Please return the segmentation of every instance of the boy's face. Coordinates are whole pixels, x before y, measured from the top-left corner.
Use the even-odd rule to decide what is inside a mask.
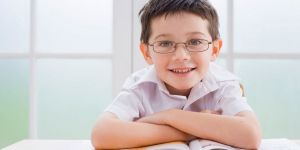
[[[182,95],[188,96],[189,93],[192,87],[201,81],[207,72],[210,61],[215,60],[219,52],[222,43],[223,42],[219,39],[210,44],[208,50],[201,52],[188,52],[184,44],[177,44],[175,52],[166,54],[157,53],[153,51],[153,46],[150,46],[153,43],[159,41],[171,41],[179,43],[190,41],[196,41],[200,39],[203,39],[211,42],[212,40],[208,30],[208,22],[200,17],[192,13],[182,12],[183,13],[172,14],[165,17],[165,15],[158,17],[153,19],[151,23],[151,34],[149,40],[150,45],[147,45],[142,43],[140,47],[146,61],[150,64],[154,64],[158,76],[165,84],[167,88],[171,94]]]

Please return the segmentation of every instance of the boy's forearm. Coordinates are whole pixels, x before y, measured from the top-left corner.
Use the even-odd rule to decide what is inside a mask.
[[[213,140],[219,142],[237,147],[245,148],[250,149],[254,149],[258,147],[260,143],[260,135],[259,126],[255,118],[248,120],[242,117],[234,116],[226,116],[204,113],[194,112],[179,110],[170,111],[169,118],[166,118],[166,124],[185,132],[201,138]]]
[[[169,126],[165,125],[158,125],[146,123],[134,122],[126,122],[118,120],[113,119],[109,119],[104,122],[98,122],[93,132],[92,139],[93,144],[95,148],[102,149],[112,149],[129,148],[138,147],[156,144],[174,141],[185,141],[190,140],[191,136],[181,131]]]

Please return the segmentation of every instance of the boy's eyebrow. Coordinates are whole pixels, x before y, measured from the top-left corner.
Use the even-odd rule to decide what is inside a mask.
[[[172,35],[169,34],[160,34],[153,39],[156,40],[161,37],[167,37]]]

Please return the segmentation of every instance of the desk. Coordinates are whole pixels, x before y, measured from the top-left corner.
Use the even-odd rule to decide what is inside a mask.
[[[19,142],[18,142],[7,147],[2,149],[3,150],[94,150],[94,149],[91,144],[90,140],[23,140]],[[299,145],[300,145],[300,140],[291,140]]]
[[[11,145],[7,147],[2,149],[3,150],[94,150],[93,146],[91,144],[90,140],[31,140],[27,139],[29,140],[23,140]]]

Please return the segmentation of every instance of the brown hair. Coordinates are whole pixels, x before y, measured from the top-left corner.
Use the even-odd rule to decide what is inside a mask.
[[[149,39],[151,32],[151,22],[153,18],[158,17],[164,15],[166,16],[170,14],[174,14],[182,12],[189,12],[195,14],[199,16],[203,19],[207,20],[209,24],[208,29],[213,41],[219,38],[219,25],[218,16],[216,11],[212,5],[207,1],[209,0],[149,0],[145,5],[139,12],[142,28],[141,34],[140,41],[146,44],[149,44]]]

